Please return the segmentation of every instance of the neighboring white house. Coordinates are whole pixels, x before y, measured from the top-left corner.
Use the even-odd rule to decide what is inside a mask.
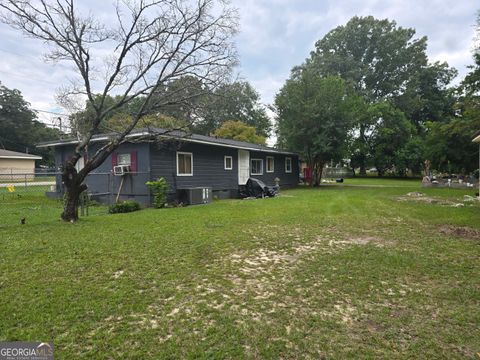
[[[35,168],[35,160],[41,160],[42,157],[30,154],[12,151],[8,150],[0,149],[0,175],[5,174],[34,174]]]

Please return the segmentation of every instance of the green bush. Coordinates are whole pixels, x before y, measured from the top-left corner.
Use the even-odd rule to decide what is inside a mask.
[[[154,196],[154,204],[153,204],[155,208],[161,208],[165,207],[167,200],[168,182],[162,177],[154,181],[150,181],[146,182],[146,184],[151,190]]]
[[[109,207],[109,213],[113,214],[118,213],[126,213],[136,211],[140,209],[140,204],[134,201],[123,201],[110,206]]]

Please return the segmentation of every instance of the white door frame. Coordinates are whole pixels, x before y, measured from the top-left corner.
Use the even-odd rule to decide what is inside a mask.
[[[248,180],[250,176],[250,152],[247,150],[238,149],[238,181],[239,185],[245,185]]]

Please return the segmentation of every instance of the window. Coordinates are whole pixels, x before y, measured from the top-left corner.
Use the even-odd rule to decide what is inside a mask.
[[[287,173],[291,173],[292,171],[292,161],[291,157],[286,157],[285,160],[285,172]]]
[[[233,160],[232,156],[225,156],[224,159],[224,169],[227,170],[232,170],[233,168]]]
[[[251,162],[251,175],[263,175],[263,160],[261,159],[252,159]]]
[[[191,153],[181,152],[177,152],[177,176],[192,176],[193,174],[193,154]]]
[[[274,157],[270,156],[267,156],[266,161],[266,172],[269,173],[273,173],[274,171]]]
[[[131,164],[131,154],[129,153],[125,153],[127,154],[118,154],[118,165],[126,165],[130,166]]]

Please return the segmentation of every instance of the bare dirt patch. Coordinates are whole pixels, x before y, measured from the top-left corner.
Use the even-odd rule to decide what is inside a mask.
[[[330,241],[329,244],[330,246],[339,245],[372,245],[380,247],[383,247],[385,242],[384,239],[372,236],[359,236],[357,237],[347,238],[342,240]]]
[[[424,193],[416,192],[410,192],[402,196],[396,197],[397,201],[405,201],[423,203],[431,204],[446,205],[455,205],[456,203],[452,201],[445,199],[438,198],[426,196]]]
[[[474,197],[466,195],[462,198],[458,199],[448,199],[436,197],[430,197],[423,193],[419,192],[410,192],[402,196],[396,197],[396,200],[402,202],[413,202],[420,203],[433,204],[454,207],[458,208],[466,206],[470,206],[474,205],[475,199]]]
[[[439,232],[444,235],[460,237],[470,239],[476,240],[480,240],[480,229],[476,229],[469,227],[461,227],[450,225],[443,225],[439,228]]]

